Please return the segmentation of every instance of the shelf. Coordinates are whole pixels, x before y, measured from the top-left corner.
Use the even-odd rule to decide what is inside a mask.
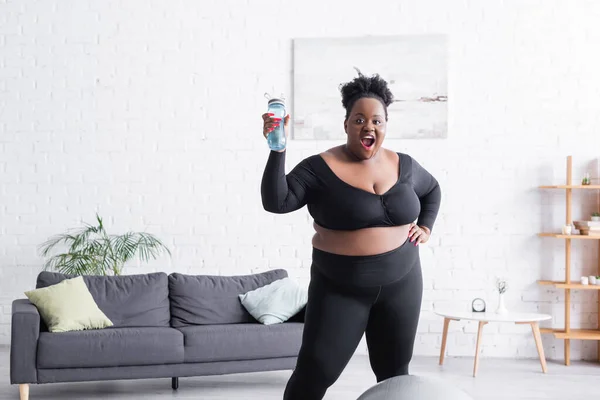
[[[538,188],[545,189],[596,189],[600,189],[600,185],[544,185],[546,186],[541,186]]]
[[[575,234],[567,235],[556,233],[538,233],[538,236],[543,237],[563,238],[566,239],[579,239],[596,240],[600,240],[600,235],[583,235]]]
[[[571,283],[567,284],[566,282],[562,281],[555,281],[539,280],[537,284],[544,285],[553,286],[557,288],[566,289],[590,290],[600,290],[600,285],[595,285],[587,284],[589,285],[584,285],[580,283]]]
[[[575,229],[569,234],[562,234],[562,229],[557,229],[557,232],[545,232],[537,233],[538,237],[564,239],[564,276],[556,277],[563,280],[538,280],[537,284],[550,288],[564,291],[564,311],[560,311],[564,317],[564,325],[559,329],[540,328],[542,334],[551,334],[554,338],[564,340],[564,355],[565,365],[570,365],[571,355],[571,340],[595,340],[600,341],[600,301],[598,305],[598,313],[593,312],[593,319],[598,319],[597,324],[584,326],[596,326],[596,329],[576,329],[570,327],[574,325],[581,328],[581,325],[574,324],[572,320],[572,313],[573,295],[575,291],[597,291],[600,300],[600,285],[582,285],[579,279],[573,281],[570,277],[583,272],[578,268],[574,268],[572,261],[572,240],[591,240],[600,241],[600,235],[593,230],[585,229],[581,230]],[[563,189],[562,196],[564,196],[565,212],[563,220],[570,225],[577,221],[573,221],[573,205],[576,190],[591,190],[595,194],[600,195],[600,181],[596,180],[586,181],[594,184],[582,185],[582,176],[573,179],[573,158],[570,154],[566,159],[566,180],[560,180],[566,184],[550,185],[539,185],[538,189]],[[597,260],[598,264],[598,272],[593,274],[600,275],[600,247],[599,247]],[[600,196],[596,198],[594,210],[599,210],[600,204]],[[597,350],[597,357],[600,362],[600,343]],[[591,235],[581,233],[592,233]]]
[[[600,330],[592,329],[571,329],[568,334],[562,329],[541,328],[540,331],[543,334],[553,334],[555,338],[560,339],[568,339],[591,340],[600,340]]]

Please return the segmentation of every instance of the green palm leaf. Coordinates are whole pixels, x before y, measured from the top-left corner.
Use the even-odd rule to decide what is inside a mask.
[[[52,257],[45,263],[44,270],[56,270],[63,273],[74,275],[105,275],[111,272],[116,275],[120,275],[125,264],[137,256],[143,261],[148,261],[152,258],[157,258],[163,250],[171,256],[170,250],[158,239],[152,235],[144,232],[128,232],[122,235],[108,235],[105,230],[102,219],[96,214],[97,226],[87,224],[75,233],[66,233],[53,236],[40,246],[42,256],[47,257],[52,249],[63,242],[67,247],[67,251]]]
[[[165,246],[156,238],[152,235],[144,232],[128,232],[119,236],[111,236],[110,242],[116,257],[120,262],[119,268],[122,268],[123,264],[131,260],[137,256],[142,261],[146,262],[151,259],[155,259],[160,255],[161,251],[164,251],[171,256],[170,250]]]
[[[47,256],[49,254],[50,250],[62,242],[69,246],[70,251],[77,251],[86,248],[92,235],[97,235],[103,233],[103,226],[100,218],[98,227],[86,224],[85,228],[81,229],[75,234],[67,233],[55,235],[41,245],[40,250],[43,257]]]
[[[110,239],[110,243],[114,251],[118,258],[126,262],[130,260],[134,257],[137,250],[137,241],[135,237],[136,234],[132,232],[128,232],[124,234],[119,236],[112,236]]]
[[[76,252],[78,253],[63,253],[54,256],[47,261],[45,265],[45,269],[53,269],[59,272],[71,275],[78,275],[89,274],[89,272],[95,272],[96,274],[102,270],[99,264],[101,264],[96,256]]]

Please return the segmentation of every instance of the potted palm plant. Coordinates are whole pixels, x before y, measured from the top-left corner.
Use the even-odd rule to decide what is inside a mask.
[[[127,232],[121,235],[109,235],[106,231],[101,217],[96,213],[97,225],[91,225],[84,222],[84,227],[75,232],[69,232],[56,235],[50,238],[38,248],[43,257],[48,257],[52,249],[62,243],[68,246],[67,251],[52,256],[44,263],[44,270],[53,270],[70,275],[121,275],[125,263],[137,257],[142,261],[147,261],[152,258],[156,259],[159,254],[164,251],[170,255],[170,250],[158,239],[149,233],[141,232]]]
[[[600,221],[600,212],[595,212],[591,214],[591,220],[594,221]]]

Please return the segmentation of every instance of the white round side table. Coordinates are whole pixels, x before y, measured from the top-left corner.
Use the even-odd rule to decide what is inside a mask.
[[[444,323],[441,350],[440,353],[439,365],[443,365],[449,324],[451,320],[457,321],[462,320],[468,320],[479,321],[473,372],[473,376],[476,377],[479,360],[480,349],[482,338],[483,326],[490,322],[506,322],[518,324],[530,324],[536,345],[543,373],[547,373],[547,367],[541,337],[539,326],[539,322],[551,319],[551,315],[536,313],[527,313],[511,312],[504,314],[497,314],[493,312],[471,312],[454,309],[442,309],[434,311],[438,315],[444,317]]]

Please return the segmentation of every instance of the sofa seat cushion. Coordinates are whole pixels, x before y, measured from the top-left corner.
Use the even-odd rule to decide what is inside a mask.
[[[182,363],[184,358],[183,337],[181,332],[173,328],[157,327],[149,327],[129,328],[107,328],[100,330],[91,330],[59,333],[41,332],[38,343],[37,358],[37,368],[71,368],[94,367],[137,366],[161,364]]]
[[[232,361],[286,357],[297,357],[300,348],[304,323],[297,323],[288,322],[280,324],[266,325],[255,323],[214,325],[193,326],[178,328],[184,335],[185,351],[185,362],[199,362]]]

